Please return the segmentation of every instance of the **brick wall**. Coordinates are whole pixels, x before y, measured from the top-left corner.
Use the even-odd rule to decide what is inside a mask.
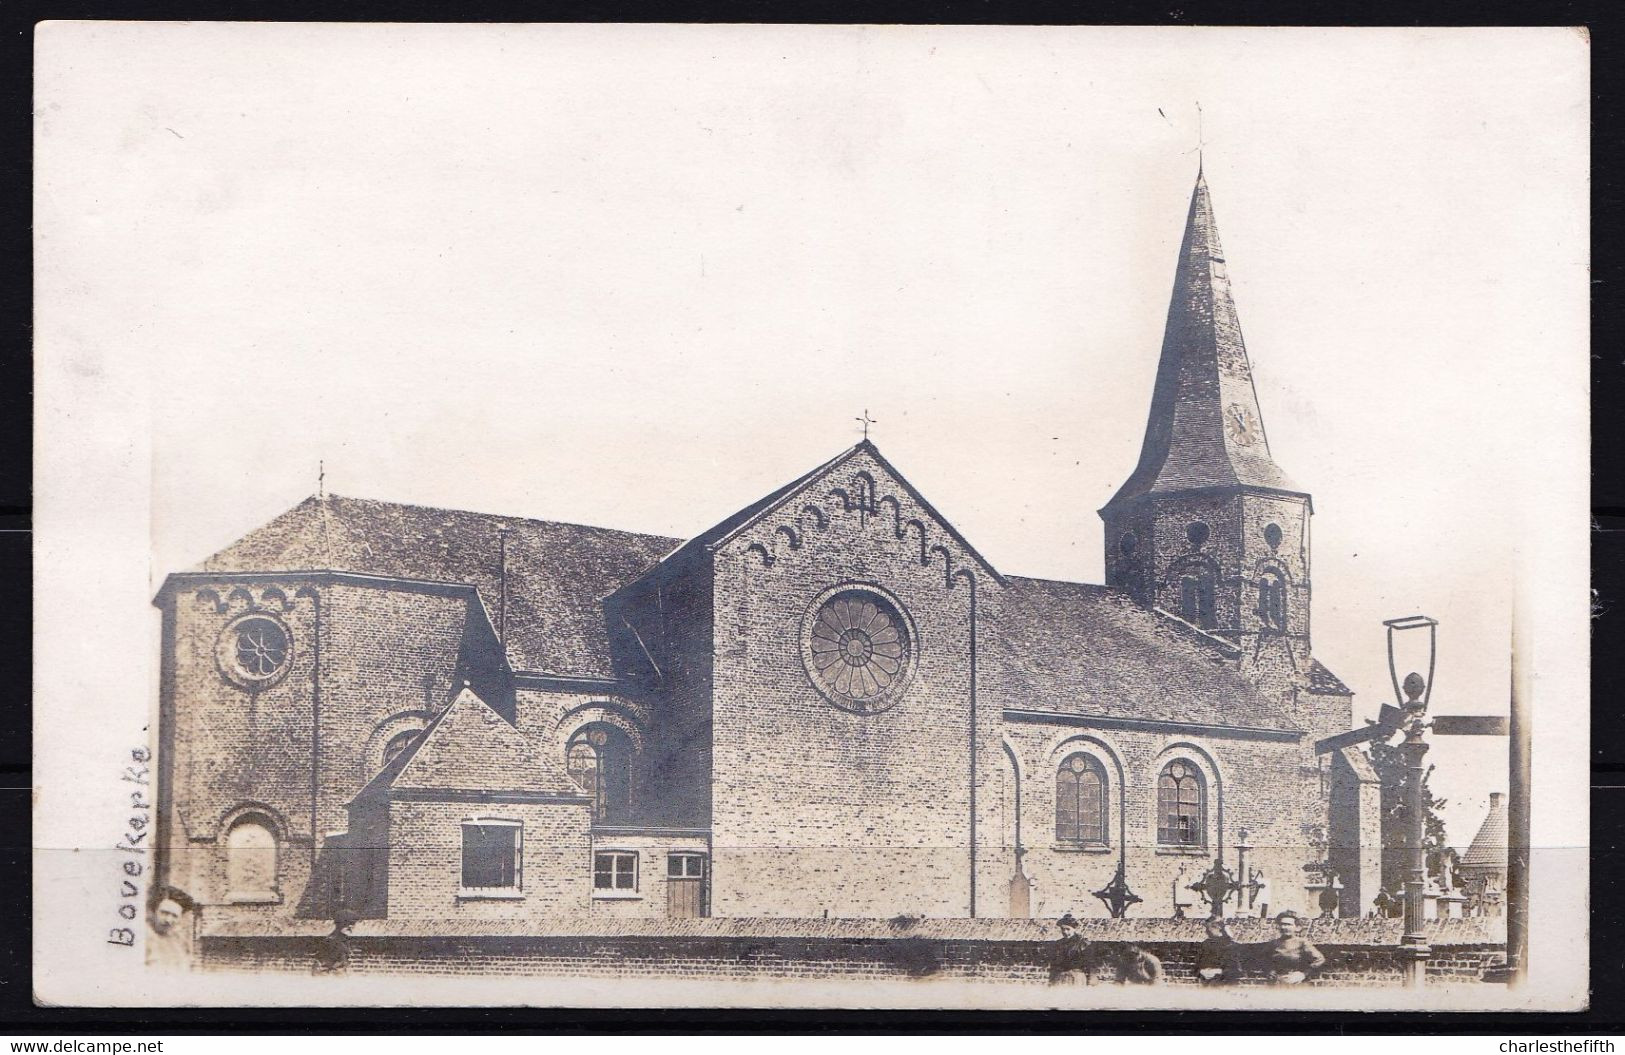
[[[572,936],[568,937],[358,937],[351,940],[349,970],[355,974],[403,974],[625,977],[738,980],[785,979],[816,981],[935,979],[1047,984],[1051,950],[1048,942],[1027,940],[957,940],[934,938],[700,938],[669,936]],[[315,956],[314,938],[205,937],[201,944],[206,968],[310,972]],[[1322,945],[1328,967],[1309,984],[1313,987],[1402,987],[1405,958],[1395,947]],[[1437,947],[1428,967],[1429,980],[1455,983],[1480,981],[1484,968],[1502,960],[1503,946],[1476,944]],[[1139,946],[1162,959],[1167,985],[1194,986],[1195,942],[1144,941]],[[1123,945],[1118,942],[1097,942],[1104,965],[1097,976],[1099,983],[1116,979],[1110,962]],[[1242,984],[1253,986],[1270,984],[1262,969],[1252,969]]]
[[[267,577],[262,580],[192,584],[171,594],[174,670],[163,705],[168,749],[161,774],[171,806],[164,850],[169,881],[206,905],[225,900],[223,836],[231,818],[248,809],[268,817],[279,839],[278,905],[238,906],[231,911],[255,917],[292,914],[310,877],[312,845],[348,826],[347,804],[381,764],[382,729],[420,725],[430,711],[444,705],[461,675],[487,678],[468,655],[470,597],[464,592],[398,590]],[[252,692],[222,676],[222,634],[232,621],[253,610],[273,616],[287,628],[292,652],[286,673]]]
[[[591,909],[594,915],[618,917],[666,917],[668,910],[668,855],[677,851],[709,855],[709,840],[703,836],[677,836],[665,834],[637,834],[600,830],[593,833],[593,851],[622,851],[637,854],[637,887],[633,892],[593,890]]]
[[[886,916],[894,914],[965,915],[969,907],[970,756],[969,587],[948,587],[940,545],[956,568],[972,566],[964,552],[874,459],[862,452],[788,508],[743,534],[715,554],[715,693],[713,711],[714,912],[719,915]],[[913,623],[914,672],[903,697],[881,714],[856,714],[833,705],[813,687],[802,663],[804,622],[824,591],[840,583],[868,584],[892,595]],[[997,747],[984,714],[981,771],[988,772]],[[867,473],[876,480],[873,513],[859,508]],[[909,521],[924,525],[926,566],[918,531]]]
[[[470,920],[507,921],[540,919],[565,914],[583,914],[589,910],[591,885],[590,810],[586,804],[565,804],[393,801],[389,809],[388,917],[393,920]],[[486,899],[461,896],[462,824],[483,817],[517,820],[523,825],[523,872],[519,899]]]
[[[1107,886],[1116,870],[1126,820],[1128,882],[1149,914],[1173,915],[1176,881],[1187,912],[1206,913],[1199,895],[1183,888],[1199,880],[1223,845],[1223,863],[1233,870],[1237,862],[1235,846],[1241,828],[1249,831],[1248,867],[1262,870],[1270,884],[1270,910],[1310,911],[1302,867],[1313,855],[1305,830],[1325,821],[1317,773],[1302,743],[1236,739],[1116,729],[1105,731],[1024,722],[1009,724],[1004,738],[1016,755],[1022,776],[1021,829],[1024,871],[1032,880],[1033,915],[1055,917],[1069,911],[1080,917],[1106,917],[1107,909],[1092,893]],[[1098,759],[1108,778],[1108,844],[1100,850],[1078,850],[1059,844],[1055,837],[1055,776],[1062,761],[1077,751]],[[1158,846],[1156,786],[1162,767],[1175,758],[1197,766],[1204,774],[1207,791],[1206,850],[1179,851]],[[1010,812],[984,834],[1002,873],[988,880],[1007,896],[1014,869],[1014,794],[1000,794]],[[1009,906],[984,905],[987,915],[1005,915]]]

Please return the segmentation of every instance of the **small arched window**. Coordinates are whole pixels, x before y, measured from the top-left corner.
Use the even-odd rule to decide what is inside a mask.
[[[1215,625],[1215,583],[1213,570],[1204,566],[1193,566],[1183,572],[1180,581],[1180,614],[1185,621],[1204,629],[1212,629]]]
[[[631,752],[629,739],[623,731],[605,723],[593,723],[577,731],[571,738],[566,750],[567,772],[582,789],[593,797],[593,819],[597,822],[616,822],[624,819],[629,806]]]
[[[249,814],[233,823],[226,836],[226,875],[228,900],[237,901],[265,901],[277,899],[278,844],[275,832],[266,818]]]
[[[1105,845],[1107,838],[1107,783],[1104,769],[1096,760],[1085,754],[1079,753],[1068,756],[1060,765],[1056,779],[1056,839],[1065,843]]]
[[[1264,625],[1275,629],[1284,630],[1287,625],[1287,604],[1285,580],[1279,572],[1274,570],[1267,570],[1260,577],[1257,583],[1258,599],[1256,614]]]
[[[398,733],[390,738],[383,749],[383,764],[387,765],[394,760],[409,747],[421,734],[422,730],[413,729]]]
[[[1205,787],[1200,771],[1187,761],[1175,760],[1164,767],[1158,781],[1158,842],[1163,845],[1178,847],[1201,847],[1205,845],[1206,816]]]

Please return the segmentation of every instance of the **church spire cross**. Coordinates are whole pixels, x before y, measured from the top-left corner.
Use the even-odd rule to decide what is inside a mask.
[[[870,426],[878,423],[877,420],[869,417],[867,409],[865,409],[860,417],[853,419],[861,424],[862,432],[862,437],[866,442],[869,438],[869,430]]]
[[[1198,175],[1200,179],[1203,169],[1203,152],[1205,145],[1205,139],[1203,131],[1203,114],[1199,99],[1195,104],[1197,119],[1197,142],[1195,147],[1185,152],[1187,155],[1192,152],[1198,153]]]

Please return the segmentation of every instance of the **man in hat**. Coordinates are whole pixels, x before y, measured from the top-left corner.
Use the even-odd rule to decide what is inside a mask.
[[[1211,917],[1206,922],[1206,938],[1198,948],[1194,967],[1200,985],[1231,985],[1239,983],[1242,977],[1241,946],[1229,932],[1227,921],[1221,917]]]
[[[1276,918],[1279,935],[1268,947],[1268,960],[1272,977],[1276,984],[1287,985],[1301,984],[1326,964],[1325,956],[1311,943],[1298,933],[1300,920],[1292,911],[1283,911]]]
[[[1069,912],[1060,918],[1057,925],[1062,934],[1053,947],[1049,976],[1051,985],[1092,985],[1093,962],[1091,944],[1083,934],[1078,920]]]

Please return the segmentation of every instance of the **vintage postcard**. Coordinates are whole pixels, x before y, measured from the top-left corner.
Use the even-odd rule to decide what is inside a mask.
[[[36,999],[49,1004],[1571,1009],[1587,1002],[1588,42],[1582,30],[63,23],[37,27]]]

